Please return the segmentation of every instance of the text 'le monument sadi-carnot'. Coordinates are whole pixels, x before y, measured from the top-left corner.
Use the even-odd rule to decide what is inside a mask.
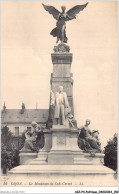
[[[71,67],[73,54],[70,52],[70,48],[68,44],[68,40],[66,32],[66,23],[71,20],[76,19],[76,15],[81,11],[85,12],[88,7],[88,3],[81,5],[77,5],[72,8],[66,12],[66,7],[64,6],[61,7],[62,11],[58,11],[55,7],[43,4],[43,8],[53,16],[56,21],[56,27],[49,33],[54,37],[56,37],[56,46],[54,46],[54,51],[51,55],[52,62],[53,66],[53,71],[51,74],[51,78],[50,83],[51,87],[49,107],[49,114],[45,129],[33,121],[32,123],[33,131],[30,135],[27,131],[24,137],[26,137],[25,141],[24,146],[20,152],[20,165],[16,167],[9,171],[9,176],[10,176],[17,180],[19,178],[30,181],[34,180],[38,182],[52,182],[51,186],[56,182],[71,182],[71,186],[110,186],[110,184],[116,186],[116,181],[114,177],[115,172],[111,169],[108,168],[103,165],[104,154],[101,153],[100,144],[98,137],[97,130],[91,133],[89,129],[90,120],[87,119],[85,125],[79,129],[77,126],[77,122],[74,117],[74,113],[73,88],[73,75],[71,72]],[[41,133],[44,135],[44,145],[42,149],[39,149],[38,153],[35,153],[33,143],[35,141],[39,141]],[[81,181],[84,184],[80,185]],[[46,48],[48,45],[46,43]]]

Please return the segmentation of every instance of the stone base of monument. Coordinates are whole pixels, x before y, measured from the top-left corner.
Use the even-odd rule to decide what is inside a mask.
[[[78,139],[78,130],[76,129],[67,128],[62,126],[53,126],[52,130],[44,130],[45,139],[45,143],[44,148],[39,151],[36,158],[26,162],[25,165],[21,165],[10,170],[9,173],[10,179],[18,180],[23,179],[27,182],[31,181],[32,182],[36,182],[36,186],[42,186],[37,184],[42,182],[46,182],[50,184],[52,182],[54,186],[66,186],[65,183],[69,182],[72,185],[66,185],[69,186],[107,186],[117,186],[117,181],[114,177],[115,173],[114,171],[104,166],[101,162],[99,164],[99,158],[103,158],[105,156],[100,154],[95,154],[95,156],[91,156],[90,154],[84,154],[82,150],[79,149],[77,141]],[[28,153],[21,153],[24,160],[22,160],[22,164],[28,157]],[[36,157],[35,155],[34,153],[34,157]]]
[[[89,186],[98,187],[102,186],[109,187],[107,186],[116,187],[117,185],[117,181],[115,177],[114,176],[114,171],[104,166],[100,165],[51,165],[22,165],[12,169],[9,173],[10,178],[11,182],[13,180],[18,181],[22,180],[22,181],[25,185],[26,186],[70,186],[81,187],[79,186],[86,187],[91,187]],[[29,185],[30,181],[33,184]]]
[[[20,162],[21,166],[23,164],[29,164],[32,160],[33,162],[33,159],[37,158],[37,153],[21,153],[19,154],[20,158]]]
[[[48,154],[48,164],[84,164],[91,164],[91,162],[87,159],[85,158],[83,153],[82,150],[79,149],[77,142],[78,133],[79,133],[77,129],[73,129],[65,127],[66,126],[57,125],[55,127],[54,125],[51,131],[52,135],[52,147],[49,153]]]
[[[47,156],[48,156],[48,152],[44,152],[43,154],[43,150],[38,153],[40,154],[34,153],[20,153],[20,163],[21,165],[26,164],[46,164],[48,159]],[[102,153],[96,153],[93,155],[89,153],[84,153],[85,158],[88,159],[88,163],[89,162],[92,164],[103,165],[104,163],[104,154]],[[85,161],[83,157],[81,160],[81,153],[80,155],[80,159],[79,158],[75,158],[75,159],[74,163],[76,164],[78,159],[79,160],[80,160],[80,165],[83,161],[83,165]],[[70,154],[72,155],[71,151]],[[64,152],[63,155],[64,157]],[[56,159],[57,161],[57,158]]]
[[[95,154],[88,153],[84,153],[85,158],[86,158],[91,162],[93,163],[91,164],[104,165],[104,154],[102,153],[93,153]]]

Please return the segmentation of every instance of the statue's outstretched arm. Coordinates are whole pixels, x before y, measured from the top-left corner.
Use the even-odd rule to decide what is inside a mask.
[[[66,19],[70,20],[75,19],[76,19],[76,16],[69,16],[67,13]]]

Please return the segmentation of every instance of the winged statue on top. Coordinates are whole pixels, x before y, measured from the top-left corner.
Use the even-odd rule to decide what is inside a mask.
[[[81,5],[77,5],[70,9],[66,12],[65,13],[66,7],[64,6],[61,7],[62,11],[63,12],[58,11],[55,7],[51,6],[49,6],[42,4],[45,10],[49,12],[57,21],[56,26],[50,33],[53,37],[57,37],[57,42],[55,43],[58,43],[58,41],[61,41],[61,43],[67,43],[68,39],[66,35],[66,22],[72,20],[72,19],[76,19],[76,15],[86,7],[88,3]]]

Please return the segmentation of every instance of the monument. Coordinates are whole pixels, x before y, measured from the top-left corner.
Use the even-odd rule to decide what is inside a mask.
[[[83,151],[79,148],[78,143],[79,130],[74,116],[73,95],[73,74],[70,72],[72,60],[72,53],[70,53],[70,47],[66,44],[68,40],[66,33],[66,21],[68,21],[76,18],[76,14],[83,10],[89,4],[87,3],[83,5],[78,5],[74,7],[65,13],[66,8],[62,5],[62,13],[52,6],[47,6],[43,4],[43,7],[57,20],[56,27],[51,31],[51,35],[57,38],[57,44],[60,40],[62,42],[54,47],[54,53],[51,54],[51,57],[53,65],[53,72],[51,75],[51,87],[49,109],[49,115],[46,127],[43,131],[44,135],[44,147],[40,149],[38,153],[28,152],[25,153],[25,148],[20,154],[20,159],[21,165],[17,167],[12,169],[9,173],[12,178],[23,177],[29,180],[35,180],[39,181],[44,180],[58,182],[70,180],[72,186],[79,186],[79,182],[84,182],[84,186],[110,186],[109,177],[112,184],[116,186],[116,182],[114,178],[114,171],[104,166],[102,161],[103,157],[100,153],[94,159],[89,155],[85,155]],[[89,133],[87,139],[95,146],[96,146],[95,142],[97,142],[95,137],[92,137]],[[83,127],[82,134],[86,134],[88,130],[87,129],[88,125],[87,122],[85,127]],[[40,128],[34,132],[35,136],[37,132],[40,132]],[[28,140],[27,143],[31,142],[29,143],[33,149],[31,141]],[[34,135],[32,135],[33,138],[30,137],[30,140],[33,139]],[[58,186],[63,186],[59,184]]]

